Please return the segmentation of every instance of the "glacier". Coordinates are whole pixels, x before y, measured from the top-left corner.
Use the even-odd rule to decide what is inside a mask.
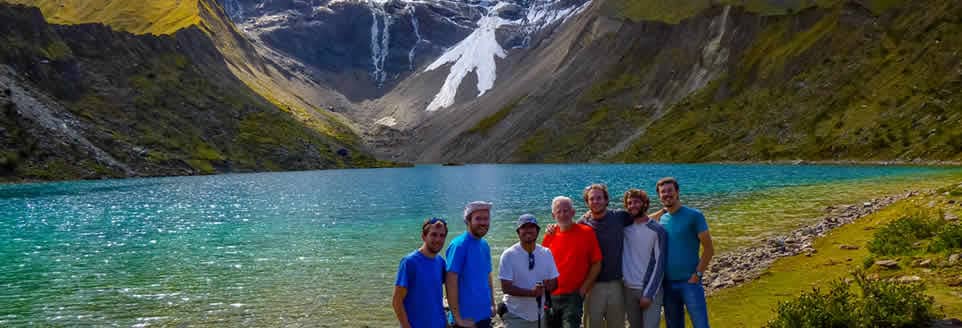
[[[506,58],[507,54],[505,50],[497,41],[496,34],[497,29],[505,25],[522,25],[525,32],[525,39],[521,46],[525,48],[531,35],[559,21],[564,20],[583,11],[592,1],[588,1],[579,5],[558,9],[552,7],[559,1],[549,0],[539,2],[528,8],[525,17],[515,20],[508,20],[498,16],[499,10],[512,3],[505,1],[498,1],[477,23],[477,27],[470,35],[448,50],[425,69],[425,73],[440,68],[446,64],[453,63],[441,89],[427,106],[426,111],[432,112],[450,106],[454,103],[459,88],[464,78],[471,72],[475,72],[477,76],[477,97],[481,97],[494,86],[497,73],[496,58]]]

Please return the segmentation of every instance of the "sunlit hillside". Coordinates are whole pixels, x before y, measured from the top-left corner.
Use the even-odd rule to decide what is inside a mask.
[[[171,34],[179,30],[200,23],[198,4],[197,0],[151,0],[147,1],[139,0],[116,1],[108,0],[1,0],[9,2],[39,7],[49,23],[60,24],[103,23],[115,29],[138,34]]]

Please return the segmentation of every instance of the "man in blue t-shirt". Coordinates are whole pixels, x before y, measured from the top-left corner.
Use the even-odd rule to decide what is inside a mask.
[[[466,232],[452,240],[446,252],[447,264],[447,271],[445,281],[448,302],[451,313],[450,319],[455,327],[466,327],[487,328],[491,327],[491,320],[495,312],[494,298],[492,286],[492,270],[490,249],[487,243],[483,238],[489,230],[491,203],[476,201],[468,204],[464,210],[464,220],[467,226]]]
[[[656,187],[659,197],[667,212],[660,217],[660,222],[667,233],[668,239],[665,282],[664,305],[665,320],[667,328],[683,328],[686,308],[694,328],[709,328],[705,295],[701,280],[703,273],[709,264],[714,253],[713,246],[707,223],[702,213],[694,209],[682,205],[679,199],[679,185],[675,179],[668,177],[658,181]],[[699,257],[699,248],[703,249]]]
[[[429,328],[446,328],[443,303],[442,287],[445,274],[445,260],[438,255],[442,248],[447,234],[446,222],[442,219],[433,218],[425,221],[422,225],[422,246],[403,258],[400,263],[394,290],[392,305],[398,320],[402,328],[422,327]]]

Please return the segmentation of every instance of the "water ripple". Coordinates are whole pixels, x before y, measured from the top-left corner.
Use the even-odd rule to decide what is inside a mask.
[[[488,239],[495,253],[516,241],[510,224],[520,213],[529,212],[550,221],[548,204],[556,194],[579,199],[582,187],[593,182],[605,182],[613,192],[613,205],[621,191],[633,186],[651,190],[657,178],[673,174],[681,179],[686,203],[704,209],[722,249],[746,244],[775,231],[784,231],[812,219],[825,205],[853,201],[926,183],[933,175],[959,174],[933,168],[676,165],[471,165],[460,167],[428,166],[402,169],[326,171],[50,183],[0,186],[0,301],[0,326],[259,326],[386,326],[391,324],[390,295],[398,259],[418,246],[421,219],[437,215],[450,219],[451,237],[464,231],[459,219],[463,203],[479,199],[495,201],[494,216]],[[585,207],[577,201],[576,208],[580,213]]]

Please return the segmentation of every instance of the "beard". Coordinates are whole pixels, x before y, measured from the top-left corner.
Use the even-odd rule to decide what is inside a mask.
[[[672,198],[670,199],[662,199],[661,201],[663,206],[667,208],[667,207],[671,207],[675,205],[678,201],[678,199],[676,198]]]
[[[438,254],[441,250],[443,247],[443,243],[441,243],[436,245],[434,244],[428,244],[426,248],[431,254]]]
[[[471,233],[476,236],[480,238],[485,236],[488,230],[488,227],[484,227],[480,225],[476,226],[471,226]]]

